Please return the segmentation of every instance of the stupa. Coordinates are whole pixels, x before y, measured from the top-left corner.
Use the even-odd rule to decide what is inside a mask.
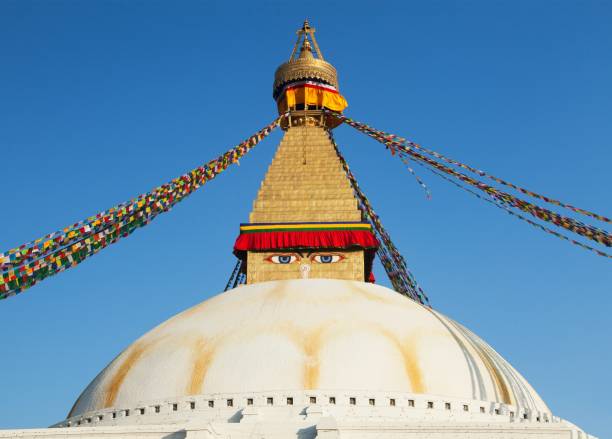
[[[98,374],[77,399],[67,417],[48,429],[0,432],[0,437],[173,438],[387,438],[591,438],[576,426],[554,415],[528,382],[488,344],[465,327],[441,313],[385,287],[373,283],[372,264],[379,243],[364,218],[329,136],[335,122],[323,110],[342,111],[348,104],[340,94],[336,69],[323,58],[312,29],[305,21],[289,60],[277,69],[272,90],[280,113],[290,112],[282,124],[285,133],[257,195],[248,222],[241,225],[233,252],[240,259],[244,282],[165,321],[129,346]]]

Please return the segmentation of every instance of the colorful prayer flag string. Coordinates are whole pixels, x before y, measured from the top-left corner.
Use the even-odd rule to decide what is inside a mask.
[[[241,278],[242,266],[243,264],[242,259],[238,259],[225,287],[224,291],[227,291],[236,287]]]
[[[408,269],[405,260],[393,243],[390,237],[384,228],[379,217],[374,211],[369,201],[359,186],[346,161],[342,155],[330,131],[329,133],[330,139],[335,149],[337,155],[350,182],[354,192],[358,199],[362,211],[372,225],[376,236],[381,243],[378,249],[377,253],[386,272],[395,290],[401,294],[405,295],[422,304],[429,304],[429,299],[421,288],[412,274]]]
[[[535,222],[514,211],[502,203],[493,198],[486,197],[452,179],[433,168],[428,167],[425,163],[415,162],[419,165],[427,169],[434,174],[474,196],[503,210],[507,213],[536,227],[545,232],[585,249],[593,252],[598,255],[603,257],[612,258],[612,255],[570,238],[541,224]]]
[[[538,206],[495,188],[487,184],[477,180],[419,153],[413,148],[393,139],[391,135],[374,129],[364,124],[360,123],[341,115],[335,115],[351,126],[373,138],[384,145],[393,152],[403,152],[416,160],[427,164],[441,171],[475,187],[507,205],[530,214],[537,218],[554,224],[606,246],[612,246],[612,236],[604,230]]]
[[[199,187],[201,181],[213,178],[230,164],[236,163],[241,156],[253,146],[247,146],[254,140],[258,142],[257,138],[267,131],[268,126],[243,143],[214,160],[157,188],[130,201],[119,205],[77,223],[62,230],[49,234],[44,237],[10,250],[0,255],[0,269],[6,269],[33,260],[38,259],[60,248],[103,230],[109,225],[122,218],[142,209],[157,211],[166,211],[181,199]]]
[[[611,219],[603,215],[592,212],[535,192],[524,188],[488,173],[443,155],[430,149],[426,148],[421,145],[396,135],[377,130],[364,124],[342,116],[345,122],[352,126],[364,128],[380,137],[394,142],[398,142],[405,146],[413,148],[428,154],[445,162],[467,170],[482,177],[486,177],[498,183],[516,190],[524,194],[544,201],[550,204],[566,208],[573,211],[599,220],[603,222],[612,223]]]
[[[241,158],[278,126],[285,115],[281,115],[274,121],[240,144],[213,160],[147,193],[56,232],[0,254],[0,267],[3,271],[0,275],[0,300],[19,293],[32,286],[41,280],[77,265],[87,258],[123,237],[128,236],[138,228],[147,224],[159,214],[167,211],[207,182],[211,180]]]
[[[416,173],[410,165],[409,162],[408,158],[405,156],[400,156],[400,160],[405,164],[408,170],[413,176],[417,182],[425,192],[426,194],[427,199],[431,199],[431,193],[428,187]]]

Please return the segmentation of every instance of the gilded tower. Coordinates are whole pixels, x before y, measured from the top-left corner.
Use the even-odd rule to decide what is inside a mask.
[[[282,124],[285,134],[261,185],[249,217],[249,223],[242,224],[234,249],[237,256],[242,259],[247,283],[302,278],[327,278],[363,281],[372,279],[371,266],[378,242],[371,232],[370,224],[364,221],[352,188],[331,141],[330,132],[335,126],[331,112],[342,112],[348,104],[339,92],[336,68],[324,60],[314,35],[315,30],[305,20],[303,27],[297,32],[298,38],[288,61],[280,66],[275,73],[273,93],[280,114],[288,114]]]

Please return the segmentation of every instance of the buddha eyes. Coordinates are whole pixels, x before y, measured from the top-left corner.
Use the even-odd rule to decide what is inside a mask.
[[[298,259],[296,255],[274,255],[270,257],[269,256],[268,260],[273,263],[278,264],[289,264],[294,262]]]
[[[307,257],[303,257],[297,254],[279,254],[273,255],[267,258],[266,261],[276,264],[291,264],[301,259],[304,260],[309,260],[314,263],[325,264],[335,263],[340,261],[344,259],[345,257],[339,254],[325,253],[316,253],[310,255]]]
[[[344,259],[344,257],[340,255],[336,254],[316,254],[311,257],[311,260],[317,263],[326,264],[339,262],[340,260]]]

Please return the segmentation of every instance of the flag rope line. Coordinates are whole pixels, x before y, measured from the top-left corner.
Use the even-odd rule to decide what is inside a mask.
[[[238,280],[242,264],[242,260],[238,259],[236,263],[234,268],[231,273],[225,288],[224,291],[228,291],[236,286],[236,281]]]
[[[271,123],[244,141],[215,159],[147,193],[56,232],[0,254],[0,299],[4,299],[31,287],[41,280],[75,266],[102,249],[129,235],[138,228],[147,224],[159,214],[168,211],[176,204],[239,160],[278,126],[285,115],[281,115]]]
[[[215,159],[177,178],[131,200],[120,204],[98,214],[87,218],[63,229],[17,247],[0,254],[0,269],[6,269],[33,260],[38,259],[62,247],[66,247],[84,237],[92,235],[118,220],[142,209],[161,210],[167,209],[173,206],[176,199],[188,195],[202,184],[215,176],[237,160],[266,136],[276,127],[283,115],[246,140]]]
[[[493,205],[498,208],[503,210],[509,214],[530,224],[546,232],[580,247],[593,252],[598,255],[603,257],[612,258],[612,255],[609,254],[580,242],[560,233],[541,224],[535,222],[514,211],[507,206],[493,198],[488,198],[478,193],[443,174],[433,168],[428,167],[426,164],[419,162],[415,162],[420,166],[428,170],[443,179],[459,188],[484,201]]]
[[[426,196],[427,199],[431,199],[431,193],[428,187],[423,181],[416,173],[410,165],[407,157],[400,157],[401,161],[405,164],[408,170],[413,176],[417,182],[425,192]]]
[[[360,205],[360,209],[372,225],[376,235],[381,243],[377,253],[393,287],[399,293],[405,295],[422,304],[429,305],[429,300],[427,296],[419,285],[407,266],[404,258],[399,252],[381,223],[379,216],[375,213],[368,199],[360,188],[346,161],[340,151],[338,146],[335,141],[331,132],[329,132],[329,136],[338,157],[347,176]]]
[[[428,154],[445,162],[467,170],[482,177],[486,177],[500,184],[507,186],[524,194],[544,201],[550,204],[566,208],[573,211],[599,220],[603,222],[612,223],[612,219],[600,214],[595,213],[538,193],[514,184],[498,177],[458,161],[399,136],[375,129],[364,124],[343,116],[340,117],[350,125],[354,124],[363,126],[388,140],[398,142],[404,146],[413,148]]]
[[[455,170],[419,153],[412,148],[404,145],[397,141],[391,140],[387,134],[374,129],[366,125],[340,115],[337,115],[346,123],[359,131],[364,133],[386,146],[392,153],[403,152],[414,159],[425,163],[441,171],[475,187],[505,204],[523,211],[537,218],[554,224],[565,229],[597,242],[608,247],[612,246],[612,236],[606,231],[596,227],[557,213],[536,205],[495,188]]]

